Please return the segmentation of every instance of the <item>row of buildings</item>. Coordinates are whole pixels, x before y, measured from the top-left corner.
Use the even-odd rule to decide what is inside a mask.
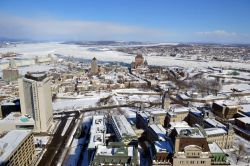
[[[98,116],[93,116],[92,120],[92,124],[90,130],[90,137],[88,145],[88,150],[90,165],[106,165],[104,164],[111,165],[138,165],[138,161],[137,140],[137,136],[135,132],[127,120],[124,115],[114,115],[109,117],[102,115],[96,115]],[[113,134],[115,135],[116,139],[115,141],[112,141],[108,138]],[[113,132],[113,133],[107,133],[107,126],[109,126]]]
[[[10,110],[4,117],[0,122],[0,165],[35,165],[35,143],[33,133],[47,133],[52,125],[53,121],[52,106],[52,98],[50,80],[45,73],[27,73],[24,77],[19,79],[19,93],[21,108],[21,112],[15,112],[15,109],[9,108]]]

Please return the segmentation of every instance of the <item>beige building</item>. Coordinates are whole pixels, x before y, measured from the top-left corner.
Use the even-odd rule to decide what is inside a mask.
[[[235,102],[234,101],[230,101],[226,100],[228,101],[217,101],[212,104],[212,111],[213,113],[221,118],[229,119],[234,117],[235,114],[241,109],[240,105],[239,105]]]
[[[149,111],[151,118],[153,118],[154,123],[158,124],[162,124],[160,125],[164,126],[166,115],[166,110],[160,109],[155,109],[157,110]]]
[[[173,160],[173,165],[176,166],[184,166],[182,165],[189,166],[209,166],[211,165],[211,161],[210,154],[209,152],[203,152],[202,148],[196,145],[189,145],[185,147],[183,152],[177,152],[174,157]]]
[[[210,151],[208,145],[207,141],[205,137],[199,129],[200,128],[192,127],[175,127],[172,131],[170,135],[171,138],[173,138],[174,145],[175,147],[175,151],[173,159],[173,165],[176,166],[181,166],[185,165],[190,166],[198,166],[196,165],[202,166],[206,166],[211,165]]]
[[[18,79],[19,75],[19,73],[16,65],[14,60],[12,58],[9,62],[9,64],[8,68],[2,70],[3,78],[3,80],[8,81],[14,81]]]
[[[98,70],[97,59],[95,57],[92,59],[91,66],[91,74],[94,75],[98,74]]]
[[[227,131],[222,128],[206,128],[208,129],[204,129],[205,133],[208,143],[211,143],[216,142],[220,148],[224,149],[228,149],[233,147],[234,140],[235,136],[234,131],[232,129]]]
[[[27,166],[32,165],[32,161],[35,153],[35,147],[33,137],[31,130],[12,130],[7,133],[2,133],[0,139],[0,165],[13,166],[19,166],[17,165],[23,166]]]
[[[35,122],[35,126],[34,131],[37,132],[47,132],[51,125],[52,119],[53,121],[52,104],[52,97],[50,84],[50,80],[47,76],[46,74],[42,73],[27,73],[24,78],[20,79],[19,80],[19,93],[21,105],[21,110],[22,114],[31,116],[34,120]]]
[[[170,108],[168,112],[165,120],[165,125],[163,126],[169,126],[170,122],[180,122],[185,120],[185,117],[186,119],[189,113],[190,109],[191,108],[185,107],[180,107],[176,108]]]
[[[2,70],[3,74],[3,80],[8,81],[14,81],[18,79],[19,75],[18,69],[12,68],[6,68],[8,69],[4,69]]]

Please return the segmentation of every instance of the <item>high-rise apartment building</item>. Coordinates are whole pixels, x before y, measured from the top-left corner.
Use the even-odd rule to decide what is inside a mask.
[[[50,80],[45,73],[27,73],[24,77],[24,78],[19,79],[19,93],[21,105],[21,110],[22,114],[26,114],[31,116],[34,120],[35,122],[35,126],[34,131],[37,132],[47,132],[50,126],[53,119],[52,108],[52,98],[51,91]]]

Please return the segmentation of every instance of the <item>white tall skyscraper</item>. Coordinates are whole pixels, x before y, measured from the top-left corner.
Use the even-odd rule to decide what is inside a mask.
[[[52,106],[52,102],[50,80],[45,73],[27,73],[24,78],[19,79],[19,93],[21,105],[21,110],[22,114],[27,114],[34,118],[35,123],[35,127],[34,131],[37,132],[47,132],[50,126],[53,119]]]

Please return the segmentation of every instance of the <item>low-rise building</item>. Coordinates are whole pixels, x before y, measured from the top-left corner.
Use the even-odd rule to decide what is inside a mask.
[[[157,110],[150,111],[151,118],[152,118],[154,123],[157,124],[163,125],[164,126],[166,115],[166,110],[161,109],[157,109]]]
[[[230,128],[227,132],[225,129],[221,128],[208,128],[204,129],[205,134],[207,138],[208,143],[211,143],[216,142],[221,148],[225,149],[232,148],[233,146],[235,135],[233,130],[231,129]]]
[[[13,130],[18,129],[30,129],[30,130],[34,128],[35,124],[35,123],[32,117],[24,115],[18,112],[14,112],[12,113],[11,113],[6,117],[2,120],[0,120],[0,132],[5,131]]]
[[[160,141],[165,141],[166,139],[166,134],[167,134],[165,129],[164,129],[162,125],[158,124],[151,124],[153,125],[149,125],[149,127],[148,127],[146,132],[147,134],[147,140],[151,141],[149,142]]]
[[[191,125],[199,124],[201,126],[205,125],[204,124],[204,116],[203,112],[197,109],[191,109],[188,116],[188,123]]]
[[[211,163],[213,165],[217,165],[219,166],[224,165],[222,166],[231,165],[229,164],[231,163],[227,162],[227,158],[226,154],[220,147],[216,142],[214,142],[209,144],[208,144],[212,158]]]
[[[145,128],[149,127],[147,126],[154,123],[155,124],[159,124],[164,125],[167,112],[165,111],[167,110],[159,109],[154,110],[150,109],[151,110],[147,110],[141,111],[136,113],[136,124],[137,128],[147,129]]]
[[[171,160],[173,153],[173,147],[169,139],[164,141],[154,141],[153,144],[153,149],[151,155],[152,165],[173,165],[171,164]]]
[[[213,103],[212,108],[213,113],[221,118],[229,119],[234,117],[234,116],[241,108],[238,104],[234,102],[224,101],[218,101]]]
[[[35,147],[33,137],[31,130],[12,130],[6,133],[2,133],[0,139],[0,165],[12,166],[17,165],[28,165],[26,166],[32,165],[32,161],[35,153]]]
[[[148,125],[152,123],[152,120],[150,118],[150,114],[148,112],[140,111],[141,112],[136,112],[136,127],[140,129],[145,129],[149,126]]]
[[[113,115],[111,118],[111,123],[114,130],[116,136],[118,140],[125,143],[126,144],[130,143],[133,140],[137,140],[137,136],[135,132],[130,124],[127,120],[125,116],[123,115]]]
[[[241,118],[236,118],[235,121],[235,125],[234,127],[235,133],[239,135],[248,140],[250,140],[250,117],[239,117]]]
[[[99,115],[97,116],[93,116],[92,123],[90,130],[90,137],[88,147],[89,150],[93,150],[97,148],[100,145],[105,145],[105,136],[106,132],[105,117],[103,115]]]
[[[173,165],[176,166],[181,166],[185,165],[192,166],[211,166],[211,162],[210,153],[209,151],[203,151],[203,148],[199,146],[191,144],[192,145],[187,145],[182,152],[179,152],[175,153],[175,155],[173,159]]]
[[[213,118],[207,118],[205,119],[204,120],[204,128],[222,128],[227,129],[227,127],[223,124],[217,120]]]
[[[246,130],[250,130],[250,117],[239,117],[241,118],[236,118],[235,120],[235,124],[239,127]]]
[[[194,127],[189,127],[185,128],[181,127],[177,127],[171,132],[170,136],[173,140],[175,148],[175,153],[173,159],[173,165],[177,166],[185,164],[186,165],[202,165],[207,166],[211,165],[210,151],[209,150],[208,144],[205,137],[199,129],[200,128]]]
[[[120,142],[111,142],[108,146],[100,145],[99,145],[97,149],[93,160],[91,164],[92,165],[94,166],[99,165],[109,165],[113,166],[120,165],[130,165],[132,166],[139,165],[138,162],[138,152],[134,146],[127,146]]]
[[[21,112],[20,103],[20,101],[18,100],[14,100],[13,102],[9,102],[1,104],[0,114],[0,118],[4,118],[12,112]]]
[[[167,116],[166,117],[164,126],[169,126],[170,122],[180,122],[186,119],[189,113],[190,109],[189,107],[179,107],[175,108],[169,108],[171,109],[167,112]]]

